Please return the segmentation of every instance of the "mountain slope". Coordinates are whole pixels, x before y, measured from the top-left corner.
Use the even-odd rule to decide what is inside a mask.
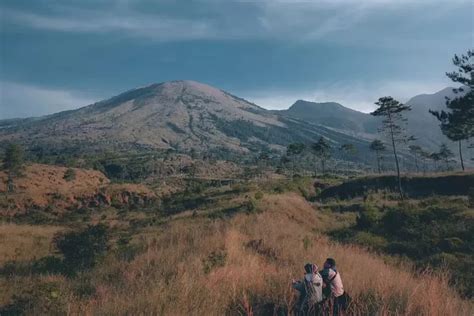
[[[433,94],[424,94],[415,96],[405,103],[411,106],[411,111],[406,116],[408,120],[408,129],[410,133],[416,137],[421,144],[433,150],[437,150],[441,143],[446,143],[455,150],[455,145],[445,136],[443,135],[439,126],[439,122],[436,117],[429,113],[429,110],[446,110],[446,97],[453,98],[455,93],[451,92],[453,88],[448,87]]]
[[[315,123],[324,125],[333,128],[357,134],[360,133],[375,133],[377,129],[378,120],[370,115],[347,108],[338,103],[332,102],[318,103],[301,100],[297,100],[288,110],[280,111],[281,114],[297,117]]]
[[[44,144],[61,147],[73,146],[90,149],[128,149],[132,148],[161,149],[173,149],[179,151],[221,149],[242,153],[268,148],[283,149],[288,143],[297,141],[306,142],[313,141],[322,134],[335,143],[352,141],[357,144],[366,144],[363,140],[353,138],[347,133],[340,132],[324,126],[301,121],[296,118],[284,117],[218,89],[204,84],[192,81],[172,81],[130,90],[115,97],[76,110],[63,112],[35,119],[11,120],[0,122],[0,140],[14,140],[28,145],[37,144]]]

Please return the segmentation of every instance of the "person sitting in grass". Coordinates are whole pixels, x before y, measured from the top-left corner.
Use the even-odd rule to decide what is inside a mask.
[[[324,264],[324,269],[320,273],[323,279],[324,284],[323,285],[324,289],[323,290],[324,295],[327,300],[325,306],[328,310],[332,309],[334,316],[339,315],[344,315],[348,305],[349,301],[349,297],[346,292],[345,292],[340,274],[337,270],[335,260],[332,258],[327,258]]]
[[[292,280],[292,284],[293,288],[300,292],[299,298],[296,306],[295,315],[319,315],[320,309],[319,305],[323,300],[322,288],[323,284],[323,280],[320,274],[319,274],[317,265],[309,263],[304,265],[305,275],[301,281]]]

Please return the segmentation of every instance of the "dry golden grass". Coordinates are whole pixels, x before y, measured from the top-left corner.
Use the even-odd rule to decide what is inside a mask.
[[[0,209],[0,215],[5,216],[9,216],[23,212],[31,206],[45,207],[57,198],[54,204],[61,205],[62,208],[69,206],[74,202],[76,198],[96,195],[99,189],[110,182],[108,178],[99,171],[74,168],[75,173],[75,177],[72,181],[67,181],[64,176],[68,168],[64,167],[40,164],[30,164],[25,166],[22,177],[15,179],[15,192],[5,196],[6,188],[7,176],[5,171],[0,171],[0,201],[3,205]],[[13,200],[13,203],[8,202]]]
[[[43,257],[49,254],[51,249],[51,242],[53,235],[63,228],[56,226],[43,226],[23,225],[0,223],[0,265],[2,265],[6,262],[11,261],[27,261]]]
[[[300,277],[303,264],[309,261],[321,264],[327,256],[336,258],[346,289],[354,299],[352,315],[473,315],[472,305],[458,297],[453,289],[449,288],[446,279],[429,273],[415,274],[406,267],[396,267],[384,262],[382,258],[357,247],[333,243],[320,233],[322,226],[321,216],[302,198],[294,194],[268,195],[258,202],[261,212],[254,214],[238,214],[231,219],[214,221],[206,218],[177,219],[153,231],[149,231],[136,242],[146,243],[146,251],[129,262],[121,261],[111,256],[88,276],[89,284],[96,289],[95,295],[79,297],[71,286],[64,288],[68,314],[145,315],[203,315],[244,314],[250,311],[257,315],[290,311],[294,302],[294,293],[290,286],[291,278]],[[216,253],[225,255],[225,259],[216,259],[209,270],[204,269]],[[250,240],[261,240],[258,247],[249,246]]]

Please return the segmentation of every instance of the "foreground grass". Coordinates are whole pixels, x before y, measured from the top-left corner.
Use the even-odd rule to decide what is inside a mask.
[[[301,276],[303,264],[310,261],[321,264],[328,255],[336,258],[347,290],[355,300],[350,313],[357,315],[472,315],[472,305],[458,296],[449,286],[446,278],[429,272],[415,273],[407,266],[395,266],[359,247],[332,242],[321,233],[333,219],[322,212],[317,212],[299,195],[292,193],[263,195],[256,203],[255,208],[222,217],[213,217],[208,214],[183,216],[160,225],[143,228],[126,246],[116,246],[99,265],[90,271],[83,272],[74,277],[66,278],[60,275],[9,275],[1,277],[0,290],[9,289],[10,299],[4,310],[18,310],[31,314],[104,314],[123,315],[128,314],[197,315],[250,314],[261,315],[288,314],[296,300],[289,280]]]

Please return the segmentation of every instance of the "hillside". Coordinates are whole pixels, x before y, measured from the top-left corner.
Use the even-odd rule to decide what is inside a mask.
[[[455,152],[456,148],[456,144],[443,135],[439,127],[439,122],[436,117],[429,113],[429,110],[435,110],[437,111],[446,109],[446,97],[453,98],[454,94],[451,88],[446,88],[433,94],[424,94],[416,96],[407,101],[406,104],[410,105],[412,109],[407,115],[408,121],[408,128],[410,133],[418,138],[418,142],[430,149],[435,150],[438,148],[441,143],[446,143]]]
[[[350,313],[356,315],[394,314],[401,315],[471,315],[473,306],[469,301],[463,299],[450,287],[445,273],[439,275],[428,271],[420,273],[402,261],[379,256],[361,247],[332,241],[325,234],[331,230],[344,228],[353,222],[355,213],[327,212],[324,205],[312,204],[295,192],[312,191],[312,181],[300,179],[295,182],[256,182],[210,189],[197,195],[187,194],[181,198],[209,199],[174,213],[167,206],[152,210],[98,207],[77,218],[59,219],[46,226],[28,225],[22,223],[2,225],[2,231],[8,232],[8,236],[0,238],[0,252],[9,258],[0,267],[0,313],[94,314],[235,315],[283,315],[289,313],[295,304],[295,294],[290,285],[291,279],[301,277],[303,263],[310,262],[321,264],[326,257],[335,257],[346,289],[353,298]],[[108,228],[107,247],[99,255],[94,252],[89,253],[95,260],[93,265],[80,270],[76,264],[69,268],[54,245],[59,236],[80,231],[89,233],[87,239],[75,239],[74,248],[83,245],[98,232],[95,227],[86,225],[99,222]],[[173,196],[174,203],[179,203],[179,196]],[[30,245],[36,240],[36,248]],[[14,254],[11,248],[19,248]]]
[[[330,102],[320,103],[298,100],[287,110],[279,111],[282,114],[297,117],[312,122],[359,135],[364,133],[371,134],[376,133],[378,125],[378,120],[371,116],[345,107],[338,103]]]
[[[200,152],[215,150],[231,151],[235,153],[244,153],[257,150],[270,149],[283,150],[289,142],[309,142],[322,135],[336,143],[352,141],[357,144],[365,143],[348,135],[320,125],[306,123],[294,118],[283,117],[216,88],[193,81],[172,81],[134,89],[107,100],[96,103],[82,108],[33,119],[11,120],[0,122],[0,141],[15,141],[31,146],[45,145],[58,148],[80,148],[91,151],[109,149],[119,150],[138,149],[171,149],[183,152],[194,150]]]
[[[0,217],[9,218],[20,217],[28,219],[47,220],[52,213],[62,216],[66,213],[74,213],[81,209],[85,208],[114,205],[119,206],[138,206],[143,207],[152,202],[157,197],[150,189],[140,184],[112,184],[108,178],[99,171],[76,168],[69,168],[58,166],[38,164],[31,164],[26,166],[22,176],[14,180],[15,191],[11,194],[6,190],[7,176],[5,171],[0,171]]]

